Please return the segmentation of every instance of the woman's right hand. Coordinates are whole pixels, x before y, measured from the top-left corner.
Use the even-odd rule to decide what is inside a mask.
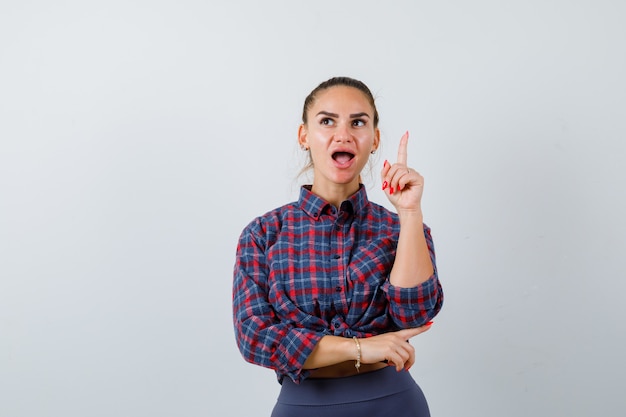
[[[408,371],[415,362],[415,351],[413,347],[409,342],[409,339],[430,329],[432,325],[432,321],[420,327],[402,330],[359,339],[361,350],[361,363],[370,364],[387,361],[390,366],[395,366],[397,371],[404,369]]]

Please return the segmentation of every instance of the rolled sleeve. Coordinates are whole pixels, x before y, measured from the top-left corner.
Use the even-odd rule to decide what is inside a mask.
[[[436,316],[441,309],[443,302],[443,292],[438,278],[435,272],[428,280],[415,287],[409,288],[405,288],[394,286],[387,281],[383,286],[383,290],[387,295],[389,303],[389,312],[395,324],[401,328],[418,327],[429,321]]]
[[[233,297],[233,320],[236,339],[239,350],[246,361],[275,370],[280,383],[285,375],[297,383],[306,378],[310,372],[303,369],[305,362],[323,335],[308,329],[298,327],[294,320],[279,320],[268,292],[267,277],[268,268],[264,253],[264,242],[255,229],[249,228],[242,233],[237,250],[237,261],[234,268]]]
[[[438,277],[434,245],[430,229],[427,225],[424,225],[424,234],[428,248],[434,272],[428,279],[415,287],[407,288],[398,287],[394,286],[387,280],[383,286],[383,291],[386,293],[389,304],[389,312],[394,323],[401,328],[419,327],[431,320],[438,314],[442,307],[443,303],[443,292],[441,284]]]

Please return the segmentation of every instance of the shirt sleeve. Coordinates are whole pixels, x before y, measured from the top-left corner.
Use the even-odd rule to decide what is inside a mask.
[[[279,381],[282,381],[282,376],[287,376],[297,383],[306,378],[311,372],[303,369],[304,363],[323,335],[310,329],[296,327],[296,323],[284,322],[279,320],[271,302],[280,302],[281,294],[272,293],[268,286],[269,267],[265,254],[266,241],[259,232],[260,228],[257,222],[256,227],[250,226],[244,230],[238,242],[233,284],[233,316],[236,339],[239,350],[246,361],[275,370],[279,376]]]
[[[418,327],[423,325],[434,318],[442,308],[443,302],[443,291],[438,277],[433,240],[429,228],[424,224],[424,232],[433,267],[434,272],[432,276],[424,282],[413,288],[404,288],[391,285],[388,280],[382,287],[387,296],[389,303],[389,313],[394,323],[400,328],[407,328]]]

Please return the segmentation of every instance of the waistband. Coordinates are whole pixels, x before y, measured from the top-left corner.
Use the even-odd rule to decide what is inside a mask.
[[[387,396],[415,388],[417,384],[409,372],[403,370],[399,372],[394,368],[390,366],[379,370],[347,377],[335,378],[306,379],[298,385],[288,378],[284,378],[278,399],[278,403],[294,405],[330,405],[370,400]]]

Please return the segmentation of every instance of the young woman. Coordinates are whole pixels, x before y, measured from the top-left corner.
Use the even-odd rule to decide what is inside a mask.
[[[379,146],[378,114],[371,91],[360,81],[345,77],[337,77],[324,82],[314,89],[305,100],[298,140],[303,150],[309,154],[314,184],[302,186],[298,201],[282,206],[255,219],[242,232],[237,249],[233,291],[234,324],[238,346],[245,360],[275,370],[282,387],[272,417],[297,416],[429,416],[428,406],[423,394],[408,371],[417,358],[409,339],[429,329],[443,302],[443,294],[436,270],[434,250],[429,228],[424,225],[421,203],[424,184],[422,175],[407,166],[407,133],[401,139],[396,163],[384,162],[381,174],[381,185],[397,214],[369,201],[360,176],[370,156]]]

